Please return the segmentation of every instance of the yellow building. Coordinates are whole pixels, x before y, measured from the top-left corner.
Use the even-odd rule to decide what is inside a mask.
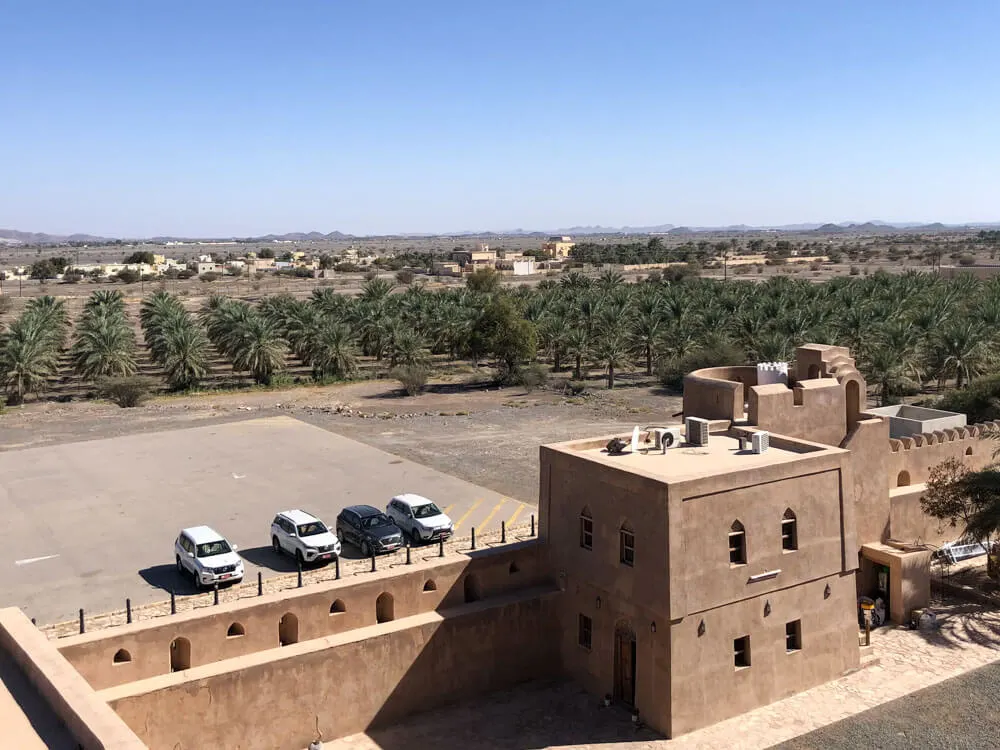
[[[542,250],[548,252],[552,258],[565,258],[569,256],[569,251],[577,244],[568,236],[553,236],[542,244]]]

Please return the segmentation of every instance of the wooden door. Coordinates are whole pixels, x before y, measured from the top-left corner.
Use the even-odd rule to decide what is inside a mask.
[[[634,706],[635,698],[636,641],[633,633],[629,630],[617,630],[615,636],[616,640],[615,647],[615,698],[620,701],[630,706]]]

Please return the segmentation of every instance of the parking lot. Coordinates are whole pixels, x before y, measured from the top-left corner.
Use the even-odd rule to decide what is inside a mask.
[[[165,590],[181,583],[173,567],[173,541],[181,527],[208,524],[238,545],[250,579],[261,569],[265,577],[292,569],[292,562],[270,551],[269,523],[277,510],[305,508],[333,525],[340,509],[351,504],[370,504],[382,508],[395,493],[412,492],[432,498],[455,522],[458,535],[528,520],[535,507],[290,417],[279,416],[41,447],[0,453],[0,510],[6,531],[0,561],[0,606],[18,606],[41,624],[72,618],[81,606],[92,612],[121,608],[127,596],[136,604],[164,598]],[[358,552],[347,546],[345,556],[358,556]]]

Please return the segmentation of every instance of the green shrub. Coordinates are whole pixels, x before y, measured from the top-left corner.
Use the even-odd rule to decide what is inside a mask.
[[[855,265],[851,265],[850,268],[849,272],[851,276],[856,276],[860,274],[860,268]]]
[[[518,374],[518,378],[519,382],[525,389],[529,393],[540,387],[544,386],[548,380],[548,372],[541,364],[533,364],[521,369]]]
[[[577,396],[585,393],[587,388],[587,383],[582,380],[567,380],[564,385],[564,394],[572,396]]]
[[[964,266],[972,266],[976,264],[976,258],[971,255],[961,255],[958,260],[959,265]]]
[[[116,274],[117,281],[118,280],[125,284],[131,284],[136,283],[140,280],[140,276],[139,272],[131,269],[123,269]]]
[[[985,377],[973,381],[964,389],[951,391],[940,398],[933,404],[934,408],[962,413],[966,413],[969,424],[991,421],[1000,419],[1000,374]]]
[[[415,275],[413,271],[408,269],[404,269],[397,272],[395,275],[396,280],[401,284],[408,285],[413,282]]]
[[[103,398],[110,400],[122,408],[130,408],[137,407],[149,399],[156,382],[150,378],[142,376],[130,376],[103,379],[98,384],[98,394]]]
[[[408,395],[413,396],[420,395],[426,386],[429,375],[429,371],[425,366],[419,365],[404,365],[396,368],[392,371],[391,376],[395,379],[399,381]]]
[[[221,276],[221,274],[214,272],[207,272],[200,275],[199,277],[202,282],[213,282],[218,280]]]

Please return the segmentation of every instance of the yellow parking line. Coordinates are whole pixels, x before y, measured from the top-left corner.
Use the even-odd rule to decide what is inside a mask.
[[[482,504],[483,499],[479,499],[470,507],[467,512],[460,517],[454,524],[454,528],[459,527],[478,506]]]
[[[446,516],[454,507],[454,503],[450,505],[446,506],[443,511]]]
[[[481,524],[480,528],[485,529],[501,507],[507,502],[507,498],[502,498],[500,502],[496,505],[493,508],[488,515]]]
[[[510,517],[507,522],[507,526],[512,526],[515,522],[520,513],[524,510],[525,506],[523,503],[519,503],[518,507]]]

